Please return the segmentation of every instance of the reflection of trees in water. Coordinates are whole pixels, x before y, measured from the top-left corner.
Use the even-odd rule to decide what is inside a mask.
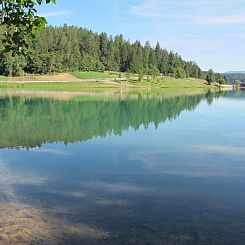
[[[208,91],[205,96],[208,104],[210,105],[212,104],[214,99],[221,96],[225,96],[227,93],[226,91],[222,91],[218,93],[214,93],[210,91]]]
[[[108,133],[119,135],[125,130],[131,127],[137,130],[142,124],[147,128],[151,122],[157,127],[161,123],[178,117],[183,110],[194,110],[196,106],[200,103],[202,99],[206,98],[210,101],[219,94],[209,93],[205,95],[181,96],[170,98],[162,98],[141,99],[140,97],[136,100],[127,99],[119,101],[115,100],[106,101],[102,100],[95,100],[81,101],[77,100],[65,101],[60,101],[49,99],[22,98],[18,97],[4,98],[0,99],[0,147],[33,147],[38,146],[45,142],[61,142],[68,143],[87,140],[97,136],[105,137]]]

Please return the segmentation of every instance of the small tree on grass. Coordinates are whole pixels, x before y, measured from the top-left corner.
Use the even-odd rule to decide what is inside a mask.
[[[214,71],[210,69],[208,72],[207,77],[206,79],[209,85],[210,85],[216,81],[214,72],[212,72]]]
[[[127,81],[130,82],[132,77],[132,74],[128,71],[127,70],[126,75]]]
[[[225,78],[223,77],[219,77],[217,80],[218,83],[221,84],[227,84],[227,82]]]
[[[186,73],[184,69],[180,67],[179,66],[176,70],[176,77],[181,79],[186,78]]]
[[[141,69],[138,75],[138,82],[141,82],[143,80],[144,76],[144,71],[142,70]]]
[[[149,74],[147,77],[147,82],[150,83],[151,81]]]
[[[25,60],[23,56],[18,56],[12,57],[11,52],[9,53],[5,53],[3,59],[3,64],[5,72],[4,75],[9,76],[17,76],[21,75],[24,71],[23,72],[23,68],[26,64]]]
[[[155,77],[160,75],[159,69],[155,66],[151,67],[148,71],[149,75],[150,75],[154,78],[157,78]]]
[[[236,80],[235,82],[236,88],[239,88],[241,85],[241,81],[240,80]]]

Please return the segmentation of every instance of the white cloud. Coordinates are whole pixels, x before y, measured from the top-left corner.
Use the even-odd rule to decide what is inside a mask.
[[[144,3],[137,5],[131,5],[129,6],[130,10],[131,13],[138,16],[149,17],[160,16],[160,13],[158,11],[158,7],[161,2],[162,1],[156,0],[145,0]]]
[[[166,0],[143,0],[142,3],[134,5],[130,5],[129,8],[131,13],[137,16],[146,17],[163,17],[167,15],[171,15],[174,17],[178,17],[174,15],[172,15],[170,10],[174,6],[177,11],[183,9],[182,7],[191,5],[200,7],[200,5],[203,5],[212,4],[212,6],[215,4],[219,4],[224,1],[227,1],[225,0],[203,0],[199,1],[193,0],[184,0],[186,1],[180,0],[170,0],[172,1]],[[182,17],[180,16],[178,12],[178,16]]]
[[[40,13],[40,16],[47,17],[55,17],[66,16],[71,14],[71,11],[65,10],[61,11],[48,12]]]
[[[245,24],[245,10],[243,9],[238,10],[237,8],[234,13],[234,6],[243,2],[240,0],[235,0],[231,3],[225,0],[199,0],[201,1],[191,0],[182,1],[178,0],[167,1],[155,0],[145,0],[139,4],[129,6],[130,12],[134,15],[142,17],[153,17],[164,18],[165,20],[176,21],[186,21],[193,24],[206,25],[212,25]]]
[[[239,39],[245,39],[245,33],[241,32],[236,32],[234,33],[230,33],[226,34],[226,37],[234,38]]]
[[[197,21],[198,24],[215,25],[219,25],[236,24],[244,24],[245,22],[245,15],[240,15],[232,14],[234,15],[220,16],[211,16],[203,17]]]

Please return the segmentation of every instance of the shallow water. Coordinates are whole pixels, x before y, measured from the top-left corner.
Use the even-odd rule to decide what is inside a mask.
[[[0,244],[182,244],[245,244],[245,135],[244,128],[245,92],[209,93],[189,96],[156,96],[136,94],[132,96],[96,97],[83,96],[65,100],[18,95],[2,96],[0,101]]]

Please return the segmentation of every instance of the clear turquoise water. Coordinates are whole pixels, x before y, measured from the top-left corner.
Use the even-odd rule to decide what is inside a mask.
[[[10,205],[15,205],[14,209],[29,207],[37,210],[41,220],[47,219],[43,229],[46,236],[41,233],[27,242],[48,244],[196,244],[245,244],[245,113],[245,92],[229,92],[170,98],[107,99],[80,99],[68,101],[2,96],[0,102],[0,213]],[[33,222],[40,222],[33,217]]]

